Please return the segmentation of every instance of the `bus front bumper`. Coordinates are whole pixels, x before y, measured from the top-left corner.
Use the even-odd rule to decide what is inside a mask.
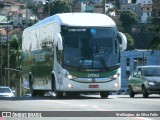
[[[60,88],[60,91],[76,91],[78,92],[83,91],[81,92],[85,91],[92,92],[92,91],[96,92],[101,91],[116,91],[120,89],[121,87],[121,85],[120,78],[114,79],[108,81],[104,81],[104,80],[99,82],[97,81],[98,79],[96,81],[84,82],[80,81],[82,82],[79,82],[72,80],[66,78],[63,82]]]

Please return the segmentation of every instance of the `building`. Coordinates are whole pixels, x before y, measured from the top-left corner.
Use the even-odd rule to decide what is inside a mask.
[[[34,4],[45,4],[47,1],[48,0],[32,0]],[[54,0],[49,0],[52,1]]]
[[[17,2],[24,3],[33,3],[34,0],[18,0],[19,1]],[[16,0],[14,0],[16,1],[18,1]]]
[[[4,0],[4,2],[9,3],[15,2],[15,0]]]
[[[153,8],[152,12],[152,16],[156,17],[160,17],[160,0],[154,0],[153,3],[152,10]]]
[[[130,10],[137,14],[139,22],[140,20],[141,22],[142,12],[141,8],[142,10],[141,5],[141,4],[122,4],[121,7],[121,11],[125,11]]]
[[[139,4],[141,4],[142,15],[141,16],[141,23],[146,23],[149,17],[150,18],[151,17],[152,7],[152,1],[150,0],[142,0],[144,1],[141,0],[140,3],[136,3]]]
[[[0,7],[4,6],[4,0],[0,0]]]
[[[122,4],[131,4],[132,2],[132,0],[120,0],[118,1]]]
[[[16,2],[12,1],[11,3],[7,2],[8,3],[4,2],[4,6],[1,8],[0,9],[0,14],[4,16],[4,17],[8,17],[8,19],[6,19],[6,21],[11,20],[13,21],[13,26],[15,27],[27,25],[26,22],[27,20],[29,24],[30,21],[37,20],[37,17],[34,15],[33,14],[31,10],[29,9],[27,9],[27,4]],[[3,22],[5,22],[4,20]]]
[[[72,5],[72,11],[75,12],[88,12],[99,13],[103,13],[103,6],[104,8],[103,3],[102,1],[104,0],[73,0],[71,7]],[[106,7],[105,6],[106,11],[106,13],[109,8],[113,8],[114,6],[111,4],[107,4],[105,5]]]
[[[25,21],[26,17],[26,8],[25,10],[26,4],[16,3],[12,3],[11,11],[12,15],[13,22],[13,26],[19,26],[23,24],[22,22],[23,22],[24,19]]]
[[[121,8],[120,8],[122,11],[127,10],[131,10],[135,12],[138,16],[139,20],[139,23],[147,23],[148,18],[152,17],[151,16],[152,10],[152,3],[153,5],[152,0],[136,0],[136,2],[134,3],[130,3],[128,5],[128,2],[125,2],[129,0],[121,0],[123,1],[119,0],[121,1]]]
[[[127,87],[128,85],[128,78],[132,73],[133,72],[135,67],[137,66],[144,65],[160,65],[160,50],[156,52],[157,51],[152,52],[151,50],[134,50],[132,51],[123,51],[121,55],[121,73],[122,87]]]
[[[152,0],[136,0],[136,4],[152,4]]]

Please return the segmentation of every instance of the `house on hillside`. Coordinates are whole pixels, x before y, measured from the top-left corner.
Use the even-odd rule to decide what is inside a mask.
[[[152,7],[153,3],[152,0],[136,0],[136,2],[134,3],[127,2],[130,0],[123,0],[123,2],[121,2],[121,0],[120,1],[121,3],[121,8],[119,8],[123,11],[127,10],[131,10],[137,14],[139,19],[139,23],[146,23],[149,17],[150,19],[152,11]]]

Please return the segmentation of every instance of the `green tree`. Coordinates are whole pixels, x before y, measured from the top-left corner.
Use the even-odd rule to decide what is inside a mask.
[[[151,49],[154,50],[159,50],[160,48],[160,38],[156,36],[152,39],[152,40],[150,44],[151,44]]]
[[[138,18],[137,14],[136,14],[132,11],[128,10],[130,11],[125,11],[121,12],[120,17],[121,23],[122,21],[122,26],[125,27],[130,27],[134,24],[138,23]]]
[[[22,41],[21,37],[19,40],[16,36],[17,35],[13,35],[10,41],[10,68],[12,68],[10,76],[11,77],[11,81],[10,81],[12,85],[10,86],[14,86],[16,89],[18,97],[19,95],[20,97],[20,93],[21,81],[20,83],[21,75],[20,76],[21,72],[19,71],[21,66],[21,48],[22,50],[21,45]]]
[[[53,9],[51,9],[51,15],[53,15],[59,13],[65,13],[73,11],[72,10],[72,9],[68,2],[67,2],[63,0],[58,0],[56,1],[55,1],[53,5]]]
[[[134,40],[128,33],[124,33],[127,39],[127,50],[131,50],[135,49],[135,45]]]
[[[44,10],[47,14],[48,13],[50,9],[50,15],[53,15],[59,13],[63,13],[72,12],[72,7],[71,9],[70,1],[62,0],[56,0],[53,2],[48,3],[44,6]],[[50,4],[50,8],[49,6]]]
[[[34,15],[35,14],[37,17],[38,15],[38,11],[39,9],[43,9],[44,7],[44,6],[43,2],[39,2],[36,4],[29,4],[28,7],[30,9],[32,9]]]
[[[10,62],[12,67],[15,68],[20,68],[21,63],[21,59],[20,61],[21,57],[21,44],[22,42],[21,37],[19,40],[16,35],[13,35],[10,42],[10,58],[12,62]]]
[[[156,36],[157,37],[154,37],[150,44],[151,44],[151,46],[152,52],[150,53],[154,53],[154,49],[156,52],[156,61],[158,66],[159,62],[158,55],[158,51],[160,48],[160,38]]]
[[[156,56],[157,60],[157,65],[159,63],[158,54],[158,50],[160,50],[160,18],[158,17],[153,17],[155,18],[151,18],[149,21],[150,24],[149,24],[147,28],[149,29],[146,29],[150,32],[156,33],[155,34],[155,35],[152,40],[150,44],[151,45],[150,47],[152,50],[152,54],[154,51],[155,50],[156,50],[156,54],[157,58]]]
[[[149,21],[148,27],[147,27],[149,32],[151,32],[155,33],[156,38],[157,37],[160,37],[160,17],[153,17],[155,18],[150,18]]]

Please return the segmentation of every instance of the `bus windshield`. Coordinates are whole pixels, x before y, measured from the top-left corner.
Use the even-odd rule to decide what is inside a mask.
[[[85,69],[107,69],[107,68],[115,66],[119,61],[118,62],[119,55],[117,51],[119,51],[118,45],[116,45],[117,41],[117,32],[116,28],[70,28],[65,27],[65,28],[62,29],[62,33],[64,48],[63,52],[64,56],[64,62],[63,60],[64,65],[72,67],[80,68]]]

